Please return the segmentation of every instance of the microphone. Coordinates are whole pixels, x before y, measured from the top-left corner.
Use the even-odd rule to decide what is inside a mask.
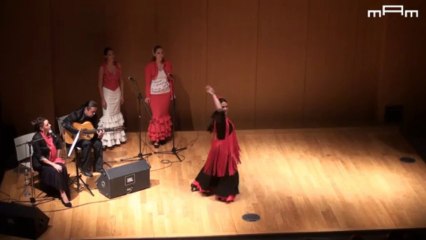
[[[135,80],[135,78],[131,76],[130,77],[129,75],[128,80],[133,81]]]
[[[54,137],[57,138],[56,134],[51,130],[49,130],[49,134]]]

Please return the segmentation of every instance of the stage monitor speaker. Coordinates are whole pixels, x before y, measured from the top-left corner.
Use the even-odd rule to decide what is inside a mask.
[[[10,235],[27,238],[35,239],[45,232],[48,226],[49,218],[48,216],[44,214],[41,210],[34,206],[27,206],[14,203],[10,203],[0,202],[0,234]]]
[[[97,187],[100,193],[109,198],[113,198],[144,189],[150,187],[150,167],[146,160],[141,160],[133,163],[128,164],[124,165],[114,168],[108,169],[101,175],[97,181]]]

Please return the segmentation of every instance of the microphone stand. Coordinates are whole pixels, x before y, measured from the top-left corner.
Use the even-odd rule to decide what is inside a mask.
[[[179,152],[187,149],[187,147],[177,148],[176,149],[175,142],[175,136],[176,116],[176,101],[174,85],[174,77],[170,74],[169,73],[169,77],[173,83],[172,85],[171,83],[172,89],[172,102],[173,100],[172,107],[172,149],[169,151],[158,151],[153,153],[158,154],[171,154],[175,155],[177,159],[181,162],[182,162],[182,160],[180,156],[178,154]]]
[[[31,194],[30,201],[33,206],[35,205],[36,201],[35,196],[34,181],[33,177],[34,177],[32,161],[31,146],[29,146],[29,153],[31,157],[30,158],[30,171],[31,187]],[[30,141],[29,145],[32,145],[33,141]],[[38,141],[42,140],[40,139],[41,140],[36,140]]]
[[[129,76],[128,78],[132,83],[132,88],[135,93],[136,93],[138,101],[138,106],[137,111],[138,109],[139,127],[138,139],[139,141],[139,152],[137,156],[119,160],[122,162],[134,161],[138,161],[145,160],[144,157],[146,156],[150,156],[153,154],[151,153],[142,154],[142,129],[143,125],[142,118],[141,102],[143,102],[143,97],[140,91],[139,92],[139,87],[134,77]],[[146,105],[144,104],[149,117],[151,117],[151,115]]]

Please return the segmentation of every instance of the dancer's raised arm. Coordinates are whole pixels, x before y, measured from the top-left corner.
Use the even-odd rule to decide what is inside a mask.
[[[213,88],[209,85],[208,84],[205,88],[207,93],[209,93],[212,97],[214,104],[215,107],[217,111],[223,111],[223,109],[218,97],[217,97]]]

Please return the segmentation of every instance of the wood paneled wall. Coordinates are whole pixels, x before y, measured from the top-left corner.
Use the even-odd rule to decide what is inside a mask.
[[[178,129],[205,129],[213,105],[204,91],[204,86],[209,83],[215,87],[219,95],[226,97],[230,104],[230,115],[240,129],[332,126],[381,121],[387,104],[400,104],[405,106],[407,116],[422,114],[425,108],[418,102],[425,102],[425,67],[424,47],[426,26],[424,18],[407,19],[396,16],[372,19],[367,17],[367,9],[380,9],[384,1],[360,0],[353,1],[325,0],[161,0],[68,1],[62,0],[18,1],[6,0],[1,3],[2,61],[1,101],[4,121],[14,124],[21,133],[29,131],[28,122],[37,115],[43,115],[51,119],[68,113],[89,99],[99,100],[97,89],[97,72],[103,58],[102,51],[105,46],[111,46],[123,68],[126,101],[123,107],[128,129],[132,131],[138,129],[137,104],[134,86],[126,78],[131,75],[137,79],[140,91],[144,92],[143,66],[150,60],[152,46],[159,43],[164,47],[166,57],[172,61],[176,78],[176,107]],[[426,3],[401,1],[391,1],[421,11],[426,11]],[[143,120],[145,127],[149,119],[143,109]]]
[[[426,56],[425,52],[426,34],[426,2],[422,1],[414,1],[410,2],[402,1],[393,1],[393,2],[406,5],[408,9],[419,9],[419,18],[414,20],[401,18],[395,15],[386,18],[385,34],[382,46],[383,49],[380,61],[380,71],[378,85],[378,116],[384,116],[383,111],[387,105],[402,105],[404,108],[404,121],[407,123],[403,126],[406,133],[420,133],[426,137],[426,112],[425,108],[426,98]]]
[[[0,42],[1,51],[0,64],[0,97],[2,122],[16,127],[18,133],[25,133],[33,130],[30,122],[40,114],[50,118],[54,117],[54,109],[55,105],[54,92],[52,73],[53,69],[52,62],[52,43],[50,11],[50,5],[49,1],[29,1],[20,0],[16,1],[0,1],[0,29],[1,33]]]

